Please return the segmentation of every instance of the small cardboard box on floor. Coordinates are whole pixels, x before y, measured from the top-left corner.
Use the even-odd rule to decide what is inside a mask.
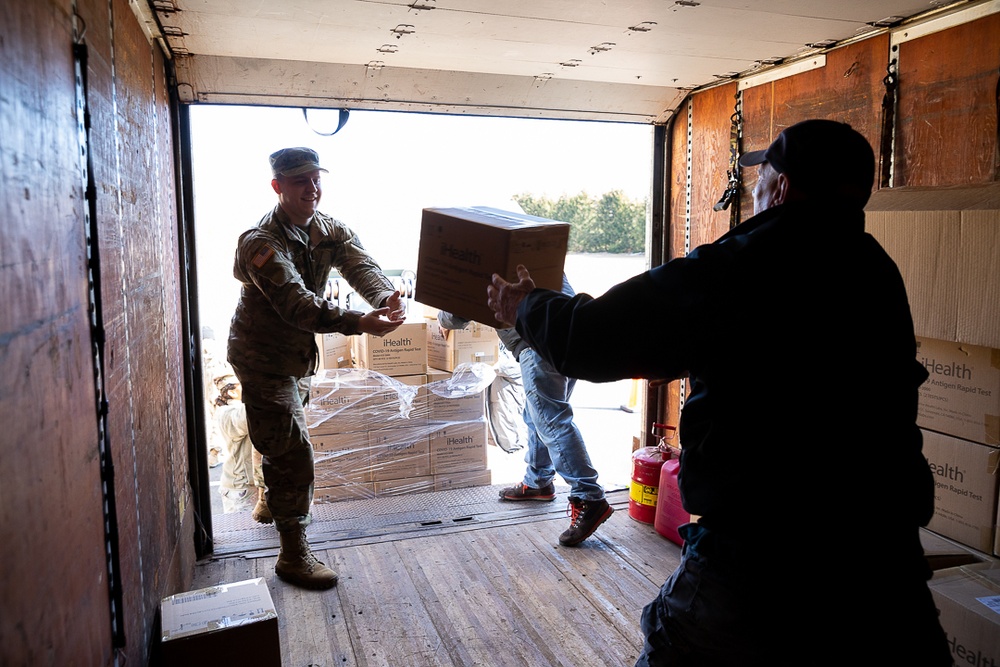
[[[277,614],[266,583],[263,577],[249,580],[206,588],[170,596],[161,601],[161,648],[164,665],[175,665],[217,667],[224,664],[281,667],[281,659]]]
[[[940,622],[946,634],[956,665],[972,665],[976,667],[991,667],[1000,664],[1000,564],[994,560],[936,571],[928,585],[940,613]]]
[[[414,298],[419,302],[490,326],[496,323],[494,314],[487,305],[487,288],[495,272],[510,281],[517,281],[516,268],[519,263],[527,266],[537,287],[560,290],[569,235],[569,223],[486,207],[465,208],[429,208],[423,209]]]
[[[935,511],[927,529],[988,554],[993,550],[997,515],[998,485],[998,464],[1000,460],[1000,449],[929,431],[923,430],[923,451],[935,480]]]

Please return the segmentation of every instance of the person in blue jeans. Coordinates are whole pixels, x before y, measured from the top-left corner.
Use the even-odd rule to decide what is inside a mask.
[[[574,415],[570,400],[576,381],[561,374],[523,340],[514,328],[498,329],[498,336],[520,365],[525,396],[523,416],[528,432],[528,444],[525,456],[526,470],[522,483],[500,490],[500,501],[553,501],[555,497],[554,479],[557,472],[570,487],[569,504],[570,526],[558,537],[562,546],[576,546],[588,538],[614,512],[605,497],[604,489],[598,482],[598,473],[592,464],[582,435],[574,420]],[[438,311],[438,321],[443,329],[464,329],[470,321],[444,311]],[[570,296],[576,294],[564,274],[562,292]]]

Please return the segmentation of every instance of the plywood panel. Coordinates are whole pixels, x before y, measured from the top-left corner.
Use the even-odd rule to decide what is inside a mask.
[[[0,518],[3,566],[0,570],[0,662],[7,664],[110,664],[110,618],[105,570],[96,413],[85,266],[86,260],[73,60],[68,2],[6,3],[0,4],[0,80],[4,89],[0,103],[0,164],[0,303],[0,394],[4,414],[0,482],[4,495]]]
[[[154,50],[135,20],[126,0],[113,0],[112,7],[114,26],[114,96],[116,119],[119,217],[105,222],[117,228],[121,245],[121,297],[123,310],[125,361],[128,394],[116,394],[114,405],[129,411],[131,431],[122,435],[122,443],[132,446],[135,533],[132,537],[133,548],[139,553],[140,577],[130,579],[125,591],[135,658],[152,640],[150,620],[155,614],[166,583],[180,525],[170,457],[171,428],[177,423],[170,413],[168,369],[184,368],[178,357],[167,354],[165,327],[178,319],[177,311],[167,311],[168,303],[176,308],[176,300],[167,298],[167,286],[176,270],[176,244],[167,244],[177,223],[159,216],[161,196],[172,196],[172,189],[161,189],[160,183],[173,181],[173,172],[158,173],[154,159],[158,144],[163,141],[157,134],[160,113],[167,113],[166,106],[158,106],[154,88]]]
[[[686,255],[687,236],[688,232],[686,227],[688,202],[687,197],[688,143],[689,123],[685,104],[674,120],[671,129],[671,152],[668,178],[669,196],[669,224],[664,228],[670,237],[665,247],[668,253],[667,260]]]
[[[730,210],[714,211],[714,206],[727,187],[727,170],[730,164],[731,117],[735,110],[737,86],[735,82],[708,90],[694,98],[692,137],[694,148],[692,156],[692,195],[691,199],[692,219],[691,247],[713,242],[730,228]]]
[[[998,83],[998,44],[1000,40],[1000,14],[994,14],[957,27],[903,43],[899,47],[899,103],[894,186],[944,186],[988,183],[998,179],[997,89]]]
[[[824,118],[848,123],[866,137],[877,152],[881,142],[881,111],[887,62],[888,35],[881,35],[833,50],[826,54],[826,66],[744,90],[744,120],[743,151],[765,149],[780,131],[795,123],[812,118]],[[744,193],[742,219],[750,218],[753,209],[751,193],[756,181],[756,168],[743,171]]]

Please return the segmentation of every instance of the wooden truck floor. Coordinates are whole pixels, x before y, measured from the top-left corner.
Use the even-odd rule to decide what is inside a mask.
[[[568,487],[557,487],[557,499],[550,503],[499,503],[499,485],[315,506],[308,537],[318,557],[340,573],[339,585],[325,592],[304,591],[279,581],[272,572],[279,542],[272,526],[257,526],[247,512],[215,517],[215,555],[196,566],[193,588],[260,577],[266,579],[278,613],[282,660],[284,667],[348,665],[562,666],[571,667],[633,665],[642,643],[639,622],[641,612],[679,562],[681,548],[629,516],[627,487],[607,487],[607,496],[616,513],[578,548],[559,547],[558,536],[568,525],[566,513]]]

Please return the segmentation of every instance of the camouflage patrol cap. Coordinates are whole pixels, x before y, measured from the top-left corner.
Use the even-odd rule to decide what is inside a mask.
[[[279,150],[271,154],[269,159],[273,175],[276,177],[280,175],[285,176],[294,176],[316,170],[325,172],[329,171],[320,166],[318,155],[314,150],[304,147],[293,147]]]

